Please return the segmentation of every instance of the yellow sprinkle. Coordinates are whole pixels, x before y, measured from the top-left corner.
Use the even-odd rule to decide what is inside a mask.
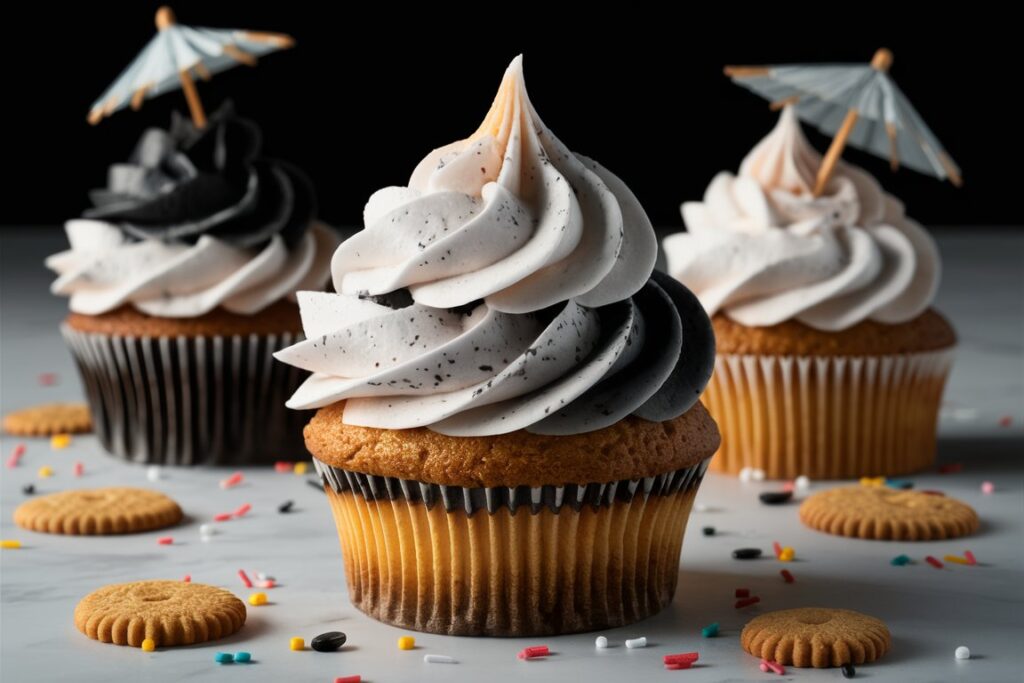
[[[7,549],[17,549],[21,548],[21,541],[14,539],[9,540],[4,540],[0,541],[0,548]]]
[[[68,434],[56,434],[51,437],[51,448],[54,450],[60,450],[69,446],[71,442],[71,436]]]
[[[795,550],[791,547],[784,547],[780,553],[778,558],[780,561],[789,562],[793,560],[795,556]]]
[[[261,592],[257,592],[250,595],[248,599],[249,604],[253,606],[259,606],[267,604],[267,595]]]
[[[415,641],[414,637],[410,636],[403,636],[398,639],[398,648],[401,650],[410,650],[414,649],[415,645]]]
[[[147,638],[142,641],[141,648],[143,651],[150,652],[154,651],[156,648],[156,644],[154,640],[150,638]]]
[[[52,467],[48,466],[41,466],[38,471],[38,476],[41,478],[47,478],[51,477],[54,473]]]
[[[294,637],[290,639],[290,650],[297,651],[304,650],[305,646],[303,638],[299,637]]]
[[[880,487],[885,485],[886,479],[885,477],[862,477],[860,480],[860,484],[864,486],[869,486]]]
[[[294,473],[298,475],[302,475],[306,473],[308,465],[304,462],[297,462],[294,466]]]
[[[959,564],[966,565],[970,564],[968,560],[962,557],[953,555],[945,555],[943,559],[948,562]]]

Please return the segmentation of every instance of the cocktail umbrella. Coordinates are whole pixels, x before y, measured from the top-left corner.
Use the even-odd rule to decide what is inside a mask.
[[[206,117],[193,80],[193,72],[205,81],[214,74],[241,64],[254,66],[259,56],[292,46],[295,42],[289,35],[233,29],[219,29],[188,26],[176,23],[174,14],[169,7],[162,7],[157,11],[155,20],[158,32],[90,109],[88,120],[92,125],[126,106],[138,110],[146,98],[155,97],[180,87],[184,92],[194,124],[199,128],[205,127]]]
[[[814,194],[819,197],[825,189],[846,144],[889,159],[894,171],[901,164],[923,173],[949,180],[959,188],[962,181],[959,169],[909,101],[888,74],[894,56],[888,49],[879,49],[869,64],[746,66],[727,66],[724,72],[738,84],[771,101],[773,109],[792,104],[799,117],[833,138],[817,175]]]

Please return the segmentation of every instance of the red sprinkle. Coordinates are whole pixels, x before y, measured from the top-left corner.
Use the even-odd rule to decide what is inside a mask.
[[[187,583],[191,583],[191,576],[190,574],[186,574],[183,579],[183,582]]]
[[[795,483],[792,481],[786,481],[782,486],[782,490],[785,492],[793,492],[795,489]]]
[[[230,513],[221,513],[214,516],[213,519],[216,522],[221,522],[230,520],[234,516]]]
[[[699,653],[697,652],[688,653],[668,654],[663,656],[663,663],[666,665],[679,665],[684,664],[688,666],[699,659]]]
[[[964,551],[964,557],[967,561],[969,565],[977,565],[977,560],[974,554],[970,550]]]
[[[238,485],[243,479],[243,474],[240,472],[235,472],[230,476],[220,482],[220,487],[223,489],[229,488]]]
[[[286,461],[277,461],[274,466],[275,471],[279,473],[289,473],[293,472],[294,467],[292,462]]]
[[[790,571],[786,569],[783,569],[779,572],[786,583],[794,583],[795,579]]]
[[[947,474],[959,472],[963,469],[963,463],[950,463],[942,465],[938,468],[938,473],[943,474]]]
[[[268,579],[261,581],[257,582],[257,586],[261,588],[274,588],[276,585],[276,581]]]
[[[349,676],[336,677],[334,680],[334,683],[361,683],[361,675],[351,675]]]
[[[56,384],[57,378],[56,373],[41,373],[38,377],[39,384],[43,386],[51,386]]]
[[[929,564],[937,569],[942,569],[944,566],[942,562],[933,556],[928,555],[925,559]]]
[[[548,656],[550,653],[548,646],[532,646],[524,648],[517,656],[521,659],[531,659],[531,658]]]
[[[664,664],[665,670],[681,670],[690,669],[692,666],[692,664],[688,662],[684,662],[682,663],[668,663]]]
[[[245,503],[235,510],[233,514],[235,517],[239,517],[243,516],[247,513],[252,509],[252,505],[248,503]]]
[[[741,599],[736,601],[734,607],[737,609],[743,608],[760,602],[760,597],[756,596],[754,596]]]
[[[1012,418],[1008,415],[1003,415],[999,420],[998,425],[1005,428],[1011,426],[1012,422]]]
[[[158,544],[163,545],[169,545],[173,544],[173,537],[162,537],[157,539]]]
[[[750,591],[746,588],[736,588],[735,590],[734,597],[739,598],[745,598],[750,596]]]
[[[762,659],[761,664],[762,671],[770,670],[775,673],[779,675],[785,675],[785,670],[782,665],[775,662]]]
[[[26,452],[26,447],[24,443],[19,443],[14,447],[10,456],[6,464],[7,468],[13,468],[18,466],[20,460]]]
[[[242,581],[246,588],[252,588],[253,584],[249,578],[243,570],[239,569],[237,573]]]
[[[73,472],[74,476],[79,477],[83,475],[84,471],[84,467],[83,463],[76,461],[73,467]]]
[[[783,548],[779,542],[775,541],[773,544],[773,551],[777,559],[781,555]]]

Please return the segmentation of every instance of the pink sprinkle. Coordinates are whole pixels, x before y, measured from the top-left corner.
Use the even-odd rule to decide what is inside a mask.
[[[928,555],[925,559],[930,565],[937,569],[941,569],[944,567],[943,563],[933,556]]]
[[[754,596],[741,599],[736,601],[734,607],[737,609],[747,607],[760,602],[760,597],[756,596]]]
[[[242,581],[246,588],[252,588],[253,584],[245,572],[241,569],[238,570],[238,575]]]
[[[992,494],[995,490],[994,484],[990,481],[986,481],[981,484],[981,492],[987,495]]]
[[[275,471],[279,473],[291,473],[294,467],[292,462],[288,461],[277,461],[274,466]]]
[[[173,538],[168,536],[169,537],[162,537],[157,540],[158,544],[163,545],[171,545],[173,542]]]
[[[26,446],[22,443],[17,443],[14,448],[6,464],[7,468],[12,468],[17,467],[26,450]]]
[[[1012,418],[1008,415],[1003,415],[999,420],[998,425],[1005,428],[1011,426],[1012,422]]]
[[[246,503],[242,505],[233,513],[235,517],[239,517],[243,516],[247,513],[252,509],[252,504]]]
[[[191,583],[191,576],[190,574],[186,574],[183,579],[183,582],[187,583]]]
[[[268,580],[259,581],[257,584],[258,587],[267,589],[268,588],[273,588],[277,585],[274,580]]]
[[[56,373],[41,373],[38,377],[39,384],[43,386],[51,386],[56,384],[57,378]]]
[[[235,472],[230,476],[220,482],[220,488],[225,489],[230,488],[237,485],[242,482],[243,478],[243,474],[240,472]]]
[[[216,522],[221,522],[230,520],[234,516],[230,513],[218,513],[220,514],[214,515],[213,520]]]
[[[74,476],[79,477],[83,475],[84,471],[84,467],[83,463],[76,461],[73,467],[73,472]]]
[[[782,486],[782,490],[785,492],[791,492],[795,490],[795,483],[792,481],[786,481]]]
[[[759,665],[759,669],[763,672],[768,674],[769,670],[766,660],[762,659]]]
[[[977,560],[974,554],[970,550],[964,551],[964,557],[967,561],[969,565],[977,565]]]
[[[777,542],[773,542],[773,551],[777,559],[781,554],[783,549],[780,543],[776,541]]]
[[[794,583],[795,579],[790,571],[786,569],[781,569],[780,573],[786,583]]]
[[[762,659],[760,667],[763,672],[767,672],[770,670],[775,673],[779,675],[785,675],[785,670],[782,665],[775,662]]]
[[[749,597],[750,593],[749,589],[745,588],[736,588],[734,593],[734,597],[739,598],[744,598]]]

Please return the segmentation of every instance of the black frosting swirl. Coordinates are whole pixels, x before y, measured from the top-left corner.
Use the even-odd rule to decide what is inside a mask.
[[[176,114],[168,131],[151,127],[143,134],[127,163],[115,164],[109,168],[107,187],[89,193],[94,207],[84,212],[85,217],[109,221],[133,238],[193,242],[206,234],[242,248],[257,246],[279,234],[289,248],[298,242],[316,215],[316,201],[311,182],[305,174],[289,163],[261,156],[262,134],[256,123],[238,116],[229,102],[210,117],[206,127],[198,130],[191,122]]]

